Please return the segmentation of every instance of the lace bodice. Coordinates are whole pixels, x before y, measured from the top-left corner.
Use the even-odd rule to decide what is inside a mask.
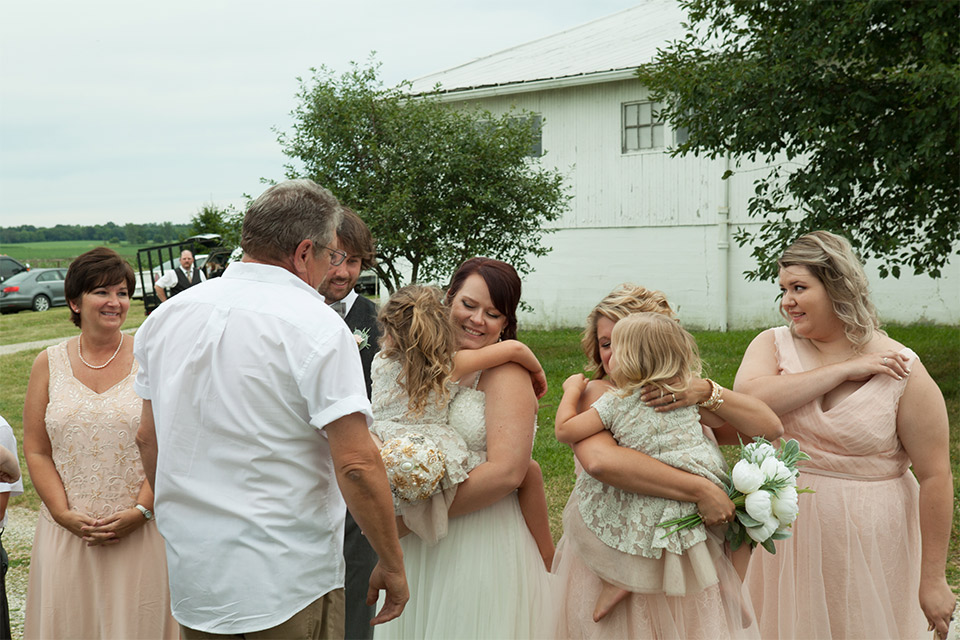
[[[431,396],[422,415],[410,419],[406,417],[409,399],[399,381],[402,370],[399,361],[378,356],[374,358],[371,368],[372,396],[372,410],[377,420],[404,422],[416,421],[418,423],[447,424],[448,408],[438,404],[435,395]],[[461,387],[449,382],[448,388],[452,400]]]
[[[45,416],[46,429],[51,443],[53,460],[64,487],[70,508],[98,519],[134,506],[141,486],[145,478],[135,437],[140,423],[142,400],[133,390],[133,383],[138,366],[135,360],[128,376],[105,392],[98,394],[74,378],[64,342],[47,349],[50,373],[49,398]],[[53,520],[45,505],[40,509],[46,519]]]
[[[656,527],[661,523],[697,512],[696,504],[630,493],[602,483],[585,473],[581,473],[574,489],[578,492],[580,513],[587,527],[607,545],[629,554],[659,559],[663,549],[678,554],[707,538],[702,525],[665,537],[666,529]],[[640,451],[676,468],[706,477],[719,485],[728,480],[725,462],[717,446],[704,436],[697,407],[687,407],[661,414],[644,405],[638,392],[622,398],[616,391],[607,391],[593,406],[620,445]]]

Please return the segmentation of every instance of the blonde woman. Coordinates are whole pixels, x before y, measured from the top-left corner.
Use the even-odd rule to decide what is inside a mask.
[[[795,438],[812,459],[802,467],[798,483],[817,492],[800,496],[800,517],[790,539],[776,542],[777,555],[757,553],[752,557],[746,581],[755,604],[764,638],[918,638],[930,628],[945,638],[955,599],[944,577],[953,498],[948,452],[948,422],[943,396],[914,352],[881,332],[862,266],[845,238],[819,230],[799,238],[779,259],[780,309],[790,326],[763,331],[747,348],[734,387],[763,400],[781,416],[787,437]]]
[[[683,597],[633,593],[607,613],[596,607],[604,585],[591,569],[566,531],[557,548],[554,570],[562,584],[558,638],[689,638],[692,626],[713,620],[717,626],[703,637],[723,637],[727,635],[749,635],[755,632],[750,603],[744,598],[742,625],[722,615],[702,619],[688,609],[692,601]],[[665,463],[641,451],[619,445],[612,432],[605,429],[572,444],[578,462],[591,477],[613,490],[693,504],[708,527],[730,521],[736,508],[719,485],[707,477]],[[699,415],[705,437],[724,443],[736,442],[738,432],[775,435],[783,430],[777,417],[758,400],[723,388],[697,375],[690,375],[684,385],[679,378],[666,381],[669,389],[661,385],[643,385],[639,390],[640,400],[656,413],[681,414],[685,407],[700,405]],[[622,284],[605,297],[589,314],[582,345],[595,373],[578,398],[576,413],[585,413],[606,392],[616,392],[618,386],[610,380],[613,332],[619,323],[635,314],[655,313],[671,319],[675,316],[663,293],[631,284]],[[724,403],[710,403],[713,390],[719,390]],[[702,589],[699,597],[710,598],[716,589]],[[736,603],[737,595],[728,593],[727,603]]]

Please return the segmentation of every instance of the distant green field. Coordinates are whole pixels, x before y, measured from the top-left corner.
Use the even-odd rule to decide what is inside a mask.
[[[124,243],[108,243],[92,240],[88,241],[64,241],[6,244],[0,243],[0,254],[7,254],[23,262],[30,263],[30,267],[45,267],[66,266],[75,257],[93,248],[100,246],[108,246],[135,265],[137,252],[141,247],[150,245],[135,245]]]

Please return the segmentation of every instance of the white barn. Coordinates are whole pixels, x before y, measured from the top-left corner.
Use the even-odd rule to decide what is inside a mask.
[[[581,326],[590,308],[615,285],[627,280],[664,291],[688,327],[716,329],[756,328],[780,322],[775,300],[779,289],[772,282],[747,282],[742,273],[754,266],[749,247],[739,247],[733,239],[735,229],[759,224],[747,216],[747,205],[757,173],[741,168],[731,180],[721,180],[728,161],[692,157],[672,158],[665,152],[678,134],[652,121],[648,92],[633,75],[637,66],[653,59],[657,47],[681,36],[684,14],[674,0],[645,0],[637,7],[413,81],[413,93],[427,93],[440,83],[441,99],[456,107],[481,107],[500,114],[515,106],[543,117],[542,147],[545,154],[539,161],[563,171],[572,197],[570,210],[552,226],[557,230],[544,239],[553,252],[532,262],[534,271],[524,279],[524,298],[534,309],[520,318],[524,325],[545,328]],[[881,280],[874,266],[867,265],[874,296],[883,322],[913,322],[960,323],[960,261],[954,260],[939,279],[909,275]]]

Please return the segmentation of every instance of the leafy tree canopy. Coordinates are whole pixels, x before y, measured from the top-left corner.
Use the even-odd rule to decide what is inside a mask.
[[[688,14],[687,35],[660,51],[654,63],[638,72],[641,79],[664,104],[662,115],[676,128],[686,128],[690,135],[673,153],[760,159],[773,165],[768,174],[757,180],[748,215],[764,220],[758,231],[737,230],[740,245],[751,244],[760,268],[749,276],[772,276],[780,251],[800,234],[823,228],[847,235],[865,258],[879,258],[881,275],[899,276],[901,264],[934,277],[956,251],[960,230],[960,158],[957,117],[960,100],[960,28],[958,0],[680,0]]]
[[[285,155],[300,162],[286,166],[287,178],[307,177],[327,188],[365,220],[378,243],[377,273],[391,292],[404,284],[403,269],[409,264],[411,282],[436,280],[450,275],[465,258],[484,254],[509,262],[521,273],[530,272],[528,257],[545,255],[550,249],[541,244],[544,223],[557,219],[568,205],[560,175],[528,157],[534,142],[540,138],[540,122],[527,113],[511,113],[497,117],[488,112],[457,110],[441,103],[435,96],[410,97],[408,83],[387,89],[378,78],[379,65],[372,61],[365,67],[355,65],[339,77],[322,67],[300,83],[292,131],[278,133]]]
[[[190,235],[212,233],[220,235],[224,246],[233,248],[240,246],[243,213],[236,210],[232,205],[222,209],[211,202],[202,206],[191,219],[190,225]]]

